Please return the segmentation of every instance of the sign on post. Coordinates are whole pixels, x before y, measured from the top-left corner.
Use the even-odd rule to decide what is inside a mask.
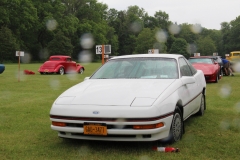
[[[20,80],[20,56],[24,56],[24,52],[22,51],[16,51],[16,56],[18,56],[18,62],[19,60],[18,64],[19,62],[18,67],[18,83]]]
[[[148,52],[148,54],[159,54],[159,49],[149,49]]]
[[[22,51],[16,51],[16,56],[24,56],[24,52]]]
[[[104,49],[104,54],[111,54],[111,45],[96,45],[96,54],[102,54],[103,50]],[[104,47],[104,48],[103,48],[103,47]]]
[[[96,54],[101,54],[102,56],[102,64],[104,64],[104,58],[106,57],[105,54],[111,54],[111,45],[96,45]]]
[[[194,53],[194,58],[196,56],[200,56],[200,53]]]

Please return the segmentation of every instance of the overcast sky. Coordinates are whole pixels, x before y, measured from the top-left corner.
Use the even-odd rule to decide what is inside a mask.
[[[144,9],[150,16],[154,16],[155,12],[160,10],[166,12],[169,16],[169,20],[178,24],[186,23],[191,24],[201,24],[202,27],[209,29],[221,29],[221,22],[229,22],[236,19],[236,17],[240,16],[240,0],[99,0],[97,1],[108,5],[109,9],[113,8],[119,11],[122,10],[127,10],[128,7],[136,5],[139,7]]]

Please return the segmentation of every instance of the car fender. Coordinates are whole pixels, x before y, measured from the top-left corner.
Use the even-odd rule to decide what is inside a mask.
[[[65,67],[62,65],[58,65],[55,69],[55,70],[57,73],[62,66],[65,70]]]
[[[155,101],[153,105],[158,108],[159,112],[161,115],[169,113],[174,112],[175,108],[177,104],[180,99],[178,92],[178,88],[179,89],[181,85],[181,82],[178,78],[177,82],[176,82],[171,85],[165,90],[164,94],[160,95],[156,101]]]
[[[84,71],[85,70],[84,67],[79,64],[76,64],[76,71],[79,72],[82,67]]]

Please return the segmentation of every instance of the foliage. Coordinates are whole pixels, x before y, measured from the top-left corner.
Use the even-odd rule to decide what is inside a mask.
[[[138,36],[136,40],[136,44],[138,45],[136,45],[134,53],[148,53],[146,52],[150,49],[153,49],[153,45],[154,41],[153,31],[152,30],[148,28],[144,28],[143,30]]]
[[[47,47],[50,54],[51,55],[67,55],[71,56],[73,48],[73,45],[71,44],[71,40],[65,36],[64,36],[63,32],[59,31],[54,37],[55,38],[51,41],[49,43]]]
[[[187,52],[187,43],[185,39],[181,38],[177,38],[173,43],[173,44],[170,50],[170,53],[178,54],[182,54],[183,55],[187,58],[189,58],[189,54]]]
[[[98,59],[95,53],[95,45],[104,44],[110,44],[112,47],[112,55],[120,55],[145,52],[147,48],[154,48],[158,49],[162,52],[170,52],[175,39],[181,38],[186,40],[188,48],[188,52],[192,54],[197,48],[203,50],[206,45],[201,41],[211,39],[210,50],[205,54],[212,54],[211,51],[218,52],[220,56],[235,50],[240,50],[240,39],[238,35],[240,35],[240,16],[230,22],[222,22],[221,26],[221,30],[210,30],[205,28],[200,25],[183,23],[184,24],[177,24],[170,21],[169,16],[166,12],[159,10],[155,12],[154,16],[149,16],[144,9],[136,5],[127,7],[127,10],[117,10],[113,8],[109,9],[107,4],[102,3],[96,0],[19,0],[2,0],[0,3],[0,26],[10,29],[12,35],[4,43],[11,43],[5,46],[1,45],[1,50],[8,50],[7,46],[13,43],[21,50],[30,53],[33,61],[38,61],[42,59],[41,53],[46,50],[49,43],[56,39],[57,33],[61,31],[74,47],[70,54],[76,59],[79,53],[84,50],[80,44],[81,37],[88,33],[93,35],[94,39],[94,44],[90,50],[94,55],[94,60]],[[166,37],[165,41],[154,40],[146,34],[146,30],[150,29],[153,33],[157,27],[161,31],[165,32]],[[169,29],[172,24],[179,28],[179,32],[175,33],[171,33]],[[5,57],[4,60],[11,61],[11,57]],[[144,41],[143,35],[148,37]],[[56,47],[49,50],[58,50]],[[178,53],[184,51],[177,51]],[[14,39],[12,43],[12,38]],[[58,45],[53,45],[53,47]]]
[[[4,60],[12,61],[13,62],[15,58],[15,53],[19,48],[18,43],[17,45],[16,39],[12,33],[11,30],[6,27],[1,27],[0,30],[0,49],[1,47],[0,52],[0,63],[3,63]]]
[[[201,38],[197,41],[197,52],[201,54],[201,56],[208,55],[213,55],[214,52],[218,52],[216,51],[216,47],[213,40],[208,36],[207,37]]]

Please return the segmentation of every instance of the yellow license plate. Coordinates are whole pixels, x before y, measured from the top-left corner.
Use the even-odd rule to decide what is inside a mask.
[[[46,69],[45,68],[44,72],[48,72],[50,70]]]
[[[84,123],[84,134],[89,135],[105,135],[103,136],[107,135],[107,128],[106,124],[102,124],[88,123]]]

